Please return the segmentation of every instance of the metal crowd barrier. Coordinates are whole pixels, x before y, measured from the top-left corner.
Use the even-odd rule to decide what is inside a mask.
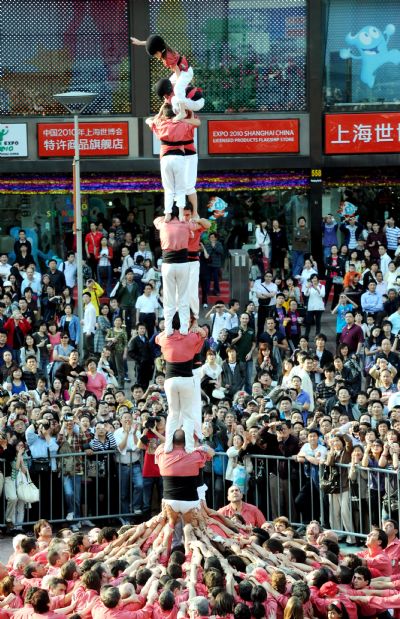
[[[262,511],[268,521],[282,515],[286,516],[294,526],[299,527],[313,520],[320,522],[322,526],[336,531],[340,537],[347,536],[353,541],[355,537],[364,539],[373,525],[381,525],[382,519],[389,518],[399,521],[400,474],[398,470],[356,466],[354,480],[343,486],[341,474],[338,492],[334,495],[325,493],[320,488],[320,482],[323,476],[324,465],[316,466],[300,463],[290,458],[259,455],[246,457],[251,463],[243,485],[244,500],[254,504]],[[227,503],[227,492],[233,480],[225,478],[229,457],[224,453],[216,453],[209,473],[205,473],[206,483],[208,478],[211,482],[211,487],[206,498],[215,510]],[[350,470],[351,465],[337,464],[339,471],[343,469]],[[340,521],[334,519],[335,511]],[[243,475],[239,481],[243,484]]]
[[[67,524],[71,524],[86,520],[106,522],[113,518],[120,518],[129,519],[133,512],[133,499],[134,487],[132,481],[132,467],[117,462],[115,450],[96,452],[92,455],[84,453],[75,453],[57,454],[50,458],[50,471],[35,472],[32,466],[33,458],[29,463],[29,469],[31,480],[39,490],[40,502],[26,506],[23,524],[32,524],[40,518],[44,518],[54,523],[65,523],[68,510],[66,499],[66,489],[70,490],[72,506],[79,497],[80,514],[76,516]],[[0,460],[0,487],[1,491],[0,510],[0,525],[6,525],[7,504],[6,487],[4,483],[6,469],[4,460]],[[121,484],[123,467],[128,469],[129,485],[127,500],[129,504],[129,511],[122,511],[122,489]],[[75,459],[81,463],[82,474],[76,475],[71,475],[65,472],[75,465]]]
[[[246,456],[246,471],[241,470],[241,476],[230,475],[233,479],[227,479],[228,455],[217,451],[212,462],[206,464],[203,475],[208,488],[206,498],[209,506],[218,509],[227,503],[227,492],[232,482],[242,485],[244,500],[258,506],[268,521],[284,514],[295,527],[305,525],[312,520],[320,522],[323,527],[335,530],[340,536],[365,537],[372,525],[379,525],[383,518],[399,519],[400,478],[397,470],[357,466],[355,477],[349,486],[342,487],[341,475],[338,491],[335,496],[322,492],[319,487],[323,472],[323,464],[319,467],[300,463],[292,459],[278,456]],[[80,516],[73,519],[73,523],[86,520],[107,522],[114,518],[128,519],[132,516],[134,487],[131,468],[116,462],[116,451],[104,451],[89,455],[85,453],[59,454],[51,458],[51,472],[30,473],[33,482],[39,488],[40,501],[25,509],[23,524],[31,524],[43,517],[54,523],[66,522],[67,510],[66,489],[72,489],[72,499],[78,499],[80,494]],[[0,525],[5,526],[8,503],[4,482],[6,469],[4,460],[0,460]],[[72,478],[65,471],[77,458],[81,462],[83,473]],[[129,489],[125,500],[129,506],[128,510],[122,510],[122,479],[128,476]],[[338,469],[350,470],[350,465],[337,464]],[[337,518],[333,523],[334,506]]]

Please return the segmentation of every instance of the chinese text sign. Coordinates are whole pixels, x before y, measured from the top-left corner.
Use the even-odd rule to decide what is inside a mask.
[[[400,152],[400,113],[363,113],[359,114],[330,114],[325,116],[325,154],[352,154],[375,153],[387,153]]]
[[[120,156],[129,154],[129,135],[128,122],[105,122],[99,123],[79,122],[79,138],[80,154],[85,157],[100,156]],[[74,127],[72,123],[38,123],[38,157],[68,157],[74,155]]]

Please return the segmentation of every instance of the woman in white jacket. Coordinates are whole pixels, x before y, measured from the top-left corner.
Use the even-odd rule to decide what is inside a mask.
[[[267,221],[262,221],[256,227],[255,231],[256,247],[261,249],[265,258],[270,259],[270,237],[267,228]]]
[[[304,293],[308,300],[306,316],[306,328],[305,337],[309,339],[310,330],[315,321],[316,334],[320,333],[322,314],[325,308],[324,298],[325,296],[325,286],[320,283],[317,275],[313,274],[310,278],[306,286]]]

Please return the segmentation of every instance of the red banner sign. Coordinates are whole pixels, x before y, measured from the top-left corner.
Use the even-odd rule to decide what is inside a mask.
[[[84,157],[103,156],[120,156],[129,154],[129,133],[128,122],[79,122],[79,133],[80,155]],[[74,156],[74,123],[38,123],[38,157],[65,157]]]
[[[383,113],[339,114],[330,114],[325,116],[325,154],[351,154],[400,152],[400,113]]]
[[[283,153],[299,153],[299,119],[274,119],[272,120],[209,120],[208,125],[208,154],[245,154],[270,153],[274,154]]]

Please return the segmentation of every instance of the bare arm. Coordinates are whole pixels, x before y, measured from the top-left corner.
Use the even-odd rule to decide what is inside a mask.
[[[181,121],[187,124],[192,125],[196,127],[199,127],[201,124],[201,122],[199,118],[186,118]]]
[[[141,46],[145,46],[146,44],[146,40],[140,40],[135,37],[130,37],[130,40],[133,45]]]

